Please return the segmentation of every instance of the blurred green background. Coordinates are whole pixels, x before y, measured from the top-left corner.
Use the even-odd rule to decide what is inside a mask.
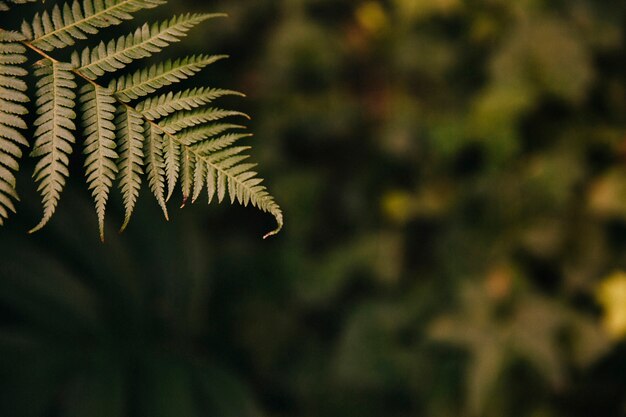
[[[120,200],[111,202],[106,244],[99,243],[95,214],[81,177],[81,160],[73,161],[75,176],[48,228],[33,236],[25,234],[40,216],[39,198],[25,168],[19,180],[23,203],[0,235],[0,415],[10,417],[324,417],[487,416],[626,416],[626,139],[626,2],[615,0],[227,0],[217,1],[171,0],[168,5],[140,16],[152,19],[190,11],[223,11],[231,16],[195,29],[174,53],[228,53],[232,57],[205,70],[201,76],[211,86],[239,89],[249,96],[222,104],[250,113],[253,153],[263,176],[285,212],[286,230],[266,242],[259,237],[273,227],[271,218],[251,208],[198,204],[179,211],[172,207],[168,223],[145,188],[128,231],[118,236],[116,230],[124,216]]]

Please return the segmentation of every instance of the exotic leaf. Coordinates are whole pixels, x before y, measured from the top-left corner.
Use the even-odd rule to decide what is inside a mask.
[[[162,87],[174,84],[191,77],[207,66],[221,59],[226,58],[226,55],[215,56],[203,55],[193,56],[157,64],[153,66],[139,70],[132,74],[120,78],[111,82],[110,87],[116,91],[116,95],[122,102],[128,102],[155,92]]]
[[[220,15],[210,14],[189,14],[171,18],[170,20],[150,25],[145,24],[130,34],[121,37],[116,40],[110,40],[106,45],[103,41],[96,47],[91,49],[86,48],[79,54],[75,52],[72,56],[72,63],[79,68],[80,73],[90,79],[94,80],[106,72],[116,72],[135,60],[148,57],[160,51],[171,43],[179,41],[181,37],[185,36],[188,30],[205,20]]]
[[[144,155],[142,149],[144,137],[144,129],[142,116],[130,108],[125,106],[121,106],[115,122],[117,129],[117,136],[120,152],[120,157],[117,163],[119,172],[119,187],[122,193],[125,209],[125,218],[121,230],[124,230],[128,224],[138,196],[141,183],[142,168]]]
[[[28,111],[23,104],[29,100],[25,93],[27,88],[23,78],[27,75],[27,71],[21,65],[26,62],[26,48],[18,42],[0,42],[0,226],[10,213],[15,211],[13,200],[18,200],[18,196],[15,190],[15,179],[14,172],[19,169],[18,161],[22,155],[22,151],[18,145],[28,146],[28,142],[18,130],[27,127],[23,117]]]
[[[116,152],[114,116],[115,110],[114,104],[115,100],[110,92],[101,87],[88,84],[81,89],[81,97],[85,144],[84,152],[86,156],[85,163],[87,182],[95,202],[101,240],[104,240],[104,218],[109,192],[118,170],[116,163],[118,156]]]
[[[55,210],[59,200],[61,192],[69,175],[68,165],[69,159],[75,139],[74,135],[75,125],[73,121],[76,117],[75,110],[75,92],[76,85],[70,64],[56,62],[46,58],[35,64],[35,75],[38,79],[37,83],[36,102],[38,117],[35,122],[36,129],[34,134],[36,139],[31,156],[40,158],[35,168],[33,176],[39,184],[38,189],[43,198],[44,214],[39,224],[32,229],[31,233],[40,229],[48,222]]]
[[[47,51],[73,45],[78,40],[83,40],[97,33],[100,29],[119,24],[133,18],[132,13],[142,9],[153,8],[165,2],[161,0],[86,0],[82,1],[76,0],[72,4],[66,3],[61,7],[55,4],[50,13],[46,11],[35,15],[32,23],[23,22],[22,27],[22,33],[31,40],[31,44],[40,49]]]

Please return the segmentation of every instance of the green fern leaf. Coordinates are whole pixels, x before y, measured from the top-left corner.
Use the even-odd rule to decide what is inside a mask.
[[[151,25],[145,24],[132,33],[114,40],[109,41],[106,45],[103,41],[96,47],[91,49],[86,48],[79,54],[75,52],[72,56],[72,63],[79,68],[80,73],[93,80],[107,72],[116,72],[135,60],[148,57],[155,53],[160,51],[171,43],[179,41],[192,28],[204,20],[223,15],[215,14],[188,14],[171,18],[170,20]]]
[[[168,189],[166,201],[170,199],[177,183],[180,169],[180,162],[181,148],[179,143],[175,139],[168,135],[163,135],[163,154],[165,165],[165,172],[167,180],[167,189]]]
[[[23,4],[38,1],[36,0],[1,0],[0,3],[0,11],[6,11],[10,10],[11,6],[18,4]]]
[[[216,193],[216,187],[217,171],[213,165],[204,160],[199,160],[205,165],[206,171],[206,183],[208,195],[208,203],[210,204],[213,200]]]
[[[145,160],[146,172],[148,179],[148,184],[164,214],[165,218],[169,220],[165,199],[165,163],[163,159],[163,136],[161,132],[149,123],[145,122],[144,126],[145,134]]]
[[[117,162],[119,173],[119,187],[121,191],[125,208],[125,218],[121,230],[122,231],[127,227],[138,196],[141,183],[142,168],[144,155],[142,149],[144,129],[142,116],[130,108],[125,106],[120,106],[115,123],[117,128],[117,133],[120,152],[120,157]]]
[[[207,155],[221,150],[226,148],[232,145],[241,139],[252,136],[251,134],[245,134],[231,133],[229,134],[223,135],[217,138],[200,142],[192,146],[195,152],[203,155]]]
[[[227,117],[236,116],[241,116],[249,119],[249,117],[244,113],[236,111],[231,111],[214,108],[209,108],[188,112],[178,112],[158,122],[158,124],[166,133],[175,134],[184,129],[199,126],[206,123],[220,120]]]
[[[104,218],[109,192],[118,170],[115,162],[119,157],[115,150],[115,132],[114,117],[115,109],[114,105],[115,100],[110,92],[101,87],[88,84],[81,89],[81,96],[85,144],[84,152],[86,156],[85,163],[87,182],[95,202],[101,241],[104,240]]]
[[[28,87],[22,78],[27,75],[27,71],[20,65],[26,62],[25,47],[17,42],[0,42],[0,82],[0,225],[4,224],[4,220],[9,216],[9,212],[15,212],[14,200],[19,200],[15,187],[16,186],[14,172],[19,169],[18,161],[22,155],[22,151],[18,145],[28,146],[28,142],[16,128],[24,129],[26,125],[22,117],[28,112],[23,103],[30,101],[25,93]]]
[[[32,231],[38,230],[47,223],[55,211],[68,175],[69,156],[73,150],[76,89],[75,76],[87,82],[80,92],[80,110],[83,128],[86,180],[94,198],[100,234],[103,239],[106,207],[113,181],[117,178],[125,209],[122,230],[127,226],[137,201],[145,169],[148,185],[167,219],[166,203],[180,183],[184,205],[190,199],[195,202],[206,186],[209,199],[255,206],[274,215],[278,225],[273,235],[283,226],[282,213],[258,177],[245,152],[249,147],[237,146],[237,142],[250,135],[237,131],[245,127],[222,120],[234,116],[248,117],[244,113],[207,106],[218,98],[228,95],[243,95],[231,90],[199,87],[152,96],[157,90],[184,81],[224,56],[196,55],[162,63],[127,74],[121,71],[133,61],[148,57],[182,38],[194,25],[220,14],[187,14],[159,23],[146,24],[130,34],[71,54],[71,64],[57,61],[45,52],[75,45],[77,41],[90,39],[101,30],[132,19],[136,11],[156,7],[165,0],[72,0],[68,3],[53,6],[22,25],[22,33],[0,30],[0,224],[16,208],[15,173],[19,168],[20,147],[28,144],[19,131],[27,127],[24,118],[28,96],[24,78],[27,74],[23,67],[26,48],[44,58],[35,65],[37,108],[32,156],[39,158],[33,175],[43,200],[43,218]],[[96,81],[104,74],[120,72],[105,88]],[[7,10],[13,4],[24,3],[32,0],[0,0],[0,10]],[[133,105],[126,104],[139,99],[144,100]]]
[[[205,184],[207,173],[207,164],[201,161],[196,161],[194,168],[193,177],[193,186],[192,203],[195,202],[202,192]]]
[[[262,180],[256,176],[256,172],[250,171],[254,164],[239,164],[244,159],[241,157],[231,157],[220,162],[214,163],[215,169],[218,173],[217,184],[218,195],[220,202],[223,198],[225,193],[225,181],[227,182],[229,195],[232,203],[236,200],[241,204],[245,206],[251,204],[261,210],[269,213],[273,215],[277,222],[277,228],[264,236],[266,238],[275,234],[283,227],[283,217],[282,212],[272,196],[268,192],[265,186],[261,185]],[[202,157],[207,161],[211,157]]]
[[[219,60],[228,57],[224,55],[198,55],[161,63],[120,78],[111,82],[109,88],[114,89],[118,98],[123,102],[128,102],[153,93],[163,87],[177,83],[194,75],[205,67]]]
[[[283,216],[282,211],[268,191],[265,186],[261,185],[262,180],[256,177],[256,173],[249,170],[255,165],[249,164],[240,164],[248,157],[239,154],[249,148],[245,147],[233,147],[208,156],[196,154],[196,161],[205,163],[207,167],[207,187],[209,191],[209,203],[215,192],[220,202],[225,198],[227,186],[231,201],[237,200],[241,204],[245,206],[249,204],[273,215],[277,222],[277,228],[264,236],[264,238],[274,235],[282,229],[283,223]]]
[[[69,173],[68,167],[69,159],[75,139],[73,132],[75,128],[74,120],[76,116],[74,111],[75,105],[75,92],[76,84],[69,64],[43,59],[35,64],[35,75],[38,79],[36,95],[37,114],[35,135],[36,139],[31,156],[40,158],[35,168],[33,176],[39,184],[38,188],[43,198],[44,213],[42,219],[38,225],[31,229],[30,234],[40,229],[49,221],[55,210],[67,177]]]
[[[5,30],[0,28],[0,42],[5,43],[12,43],[21,42],[25,40],[26,39],[24,35],[18,32]]]
[[[148,120],[155,120],[164,117],[181,110],[192,110],[207,104],[218,98],[229,95],[235,95],[244,96],[243,94],[235,91],[229,90],[210,88],[193,88],[175,93],[171,92],[154,97],[151,97],[139,103],[135,106],[136,110],[141,111]]]
[[[195,155],[186,147],[182,147],[181,158],[181,184],[183,199],[181,206],[181,209],[185,205],[192,191],[192,188],[194,181]]]
[[[85,40],[90,35],[96,34],[100,29],[119,24],[133,18],[132,13],[142,9],[148,9],[166,3],[162,0],[75,0],[72,4],[66,3],[62,8],[55,4],[50,13],[46,11],[40,14],[36,14],[32,23],[23,22],[22,27],[22,33],[30,39],[33,46],[46,51],[74,45],[76,40]]]
[[[197,142],[205,141],[231,129],[245,129],[245,126],[230,124],[221,124],[208,124],[198,127],[185,130],[177,134],[177,138],[185,145],[193,145],[199,143]]]

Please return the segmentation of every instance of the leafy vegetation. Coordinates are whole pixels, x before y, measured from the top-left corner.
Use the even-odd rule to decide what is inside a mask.
[[[25,20],[18,32],[2,29],[0,41],[2,86],[6,88],[0,122],[2,136],[0,181],[2,185],[0,196],[0,223],[15,209],[14,202],[17,198],[14,172],[19,169],[20,145],[27,146],[30,142],[16,129],[25,129],[26,100],[26,49],[43,58],[35,63],[37,117],[32,156],[40,159],[33,174],[43,199],[44,215],[31,232],[39,230],[48,223],[56,209],[69,173],[69,157],[74,150],[77,112],[81,118],[79,134],[84,138],[85,170],[87,183],[94,199],[101,239],[104,240],[104,218],[111,188],[118,177],[126,213],[122,231],[127,225],[135,206],[145,165],[149,186],[167,219],[166,203],[180,183],[184,204],[191,197],[194,202],[207,187],[210,201],[215,197],[221,203],[228,194],[231,203],[251,204],[275,216],[278,227],[266,236],[277,233],[282,226],[282,212],[253,170],[255,164],[245,163],[247,146],[233,146],[248,135],[232,132],[241,125],[215,123],[232,116],[247,116],[243,113],[206,106],[218,97],[236,93],[226,90],[198,88],[174,92],[157,97],[151,95],[161,88],[181,82],[222,57],[197,55],[138,69],[133,73],[122,72],[134,61],[147,58],[187,35],[188,31],[205,20],[221,16],[217,14],[185,14],[157,23],[145,23],[130,33],[104,42],[97,37],[99,31],[133,19],[133,13],[163,4],[162,0],[73,0],[36,13],[32,19]],[[70,62],[63,62],[49,54],[70,47],[74,48]],[[78,41],[90,41],[98,45],[77,50]],[[11,16],[8,3],[2,3],[7,21]],[[100,80],[109,73],[114,75],[107,84]],[[176,101],[170,104],[163,100],[176,96]]]
[[[626,5],[622,2],[509,0],[217,0],[206,3],[178,0],[156,20],[180,13],[219,9],[231,16],[191,30],[185,43],[193,54],[200,50],[235,51],[233,57],[196,74],[191,85],[177,85],[181,91],[217,82],[249,95],[238,110],[255,116],[249,126],[263,141],[256,154],[290,220],[289,227],[274,240],[255,239],[270,218],[237,206],[206,208],[198,205],[170,211],[167,224],[149,192],[139,194],[132,223],[121,237],[107,230],[107,244],[99,244],[90,232],[97,224],[83,178],[68,177],[57,215],[41,232],[27,237],[22,230],[39,219],[40,211],[28,170],[17,173],[22,199],[18,212],[0,233],[0,415],[204,416],[333,417],[337,416],[548,417],[623,416],[626,387],[626,291],[626,170],[624,166],[626,123]],[[125,208],[117,193],[110,192],[106,227],[124,222]],[[174,93],[159,90],[154,100],[176,104]],[[81,170],[85,160],[73,153],[69,167]],[[168,49],[162,50],[163,60],[180,58]]]

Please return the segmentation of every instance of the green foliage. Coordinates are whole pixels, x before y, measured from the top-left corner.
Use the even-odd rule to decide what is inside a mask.
[[[184,43],[191,53],[225,44],[239,56],[179,83],[128,101],[135,110],[143,100],[154,111],[128,131],[143,130],[143,147],[115,148],[119,158],[143,153],[144,159],[120,169],[119,174],[141,168],[141,186],[155,191],[164,207],[168,191],[164,155],[150,144],[166,140],[154,124],[175,114],[216,107],[217,100],[186,108],[212,78],[254,95],[239,110],[256,116],[245,124],[267,140],[258,156],[265,169],[281,173],[273,191],[290,214],[290,230],[268,245],[246,232],[250,221],[247,210],[229,207],[229,221],[223,221],[222,211],[190,206],[164,222],[150,191],[138,194],[132,226],[121,237],[109,232],[106,246],[89,237],[94,205],[78,180],[69,179],[54,220],[33,237],[20,232],[39,214],[38,200],[29,187],[19,188],[22,201],[0,240],[0,416],[142,416],[403,417],[623,417],[626,386],[626,290],[626,134],[625,2],[584,0],[554,2],[530,0],[210,0],[205,4],[232,17],[189,32]],[[194,163],[181,146],[177,186],[192,199],[210,176],[213,200],[218,198],[216,172]],[[167,76],[133,91],[133,84],[169,70],[138,61],[120,72],[102,75],[101,85],[116,89],[120,79],[134,95],[168,81]],[[218,137],[247,131],[221,126],[243,124],[238,116],[181,131],[192,144],[207,130]],[[202,10],[198,0],[176,0],[168,14]],[[107,217],[125,213],[112,189]],[[105,32],[116,38],[134,28],[132,20]],[[188,69],[167,49],[154,58]],[[118,126],[128,117],[118,110],[114,122]],[[18,185],[31,173],[19,172]],[[179,91],[191,99],[174,99]]]
[[[130,74],[121,71],[135,61],[149,57],[185,36],[190,29],[208,19],[224,15],[218,14],[186,14],[158,23],[146,23],[129,34],[71,52],[71,63],[66,63],[48,54],[76,46],[79,41],[98,41],[98,31],[133,19],[134,12],[164,4],[162,0],[77,0],[44,10],[22,24],[20,33],[2,29],[0,73],[3,88],[7,89],[0,116],[3,145],[0,149],[0,222],[5,220],[17,197],[14,172],[18,170],[21,150],[17,145],[30,145],[17,129],[25,129],[26,84],[23,79],[27,74],[25,67],[27,49],[43,58],[35,64],[37,120],[31,156],[39,158],[34,175],[43,200],[44,212],[41,222],[30,231],[37,231],[47,224],[54,213],[70,172],[68,167],[77,139],[84,138],[86,181],[94,199],[101,239],[104,239],[104,222],[107,203],[113,183],[118,179],[125,209],[125,217],[122,230],[127,226],[135,206],[145,165],[149,185],[167,219],[166,203],[180,184],[184,204],[193,193],[193,201],[207,188],[210,202],[216,192],[220,203],[228,194],[231,203],[251,204],[273,215],[278,223],[277,228],[265,236],[277,233],[282,227],[282,212],[253,170],[254,164],[242,163],[248,157],[242,154],[249,147],[233,146],[238,140],[250,135],[235,133],[242,126],[218,121],[236,116],[247,116],[243,113],[206,106],[218,97],[240,94],[233,91],[203,87],[198,87],[151,96],[155,91],[187,79],[224,56],[194,55],[141,68]],[[100,81],[109,72],[114,78],[106,85]]]
[[[0,149],[3,149],[0,153],[0,225],[4,223],[4,219],[8,217],[9,211],[16,212],[13,200],[17,200],[14,171],[18,170],[18,160],[22,155],[22,151],[18,145],[27,146],[28,142],[18,130],[27,127],[22,117],[27,113],[27,109],[24,105],[28,100],[26,93],[27,85],[23,79],[28,73],[22,66],[26,61],[25,53],[27,49],[22,45],[13,41],[17,36],[10,34],[2,34],[0,41],[0,90],[2,94],[0,101]]]
[[[196,222],[189,222],[183,230],[163,222],[158,211],[146,204],[141,207],[136,220],[141,227],[131,228],[122,236],[111,234],[105,246],[84,237],[91,221],[92,205],[81,196],[76,187],[68,187],[64,196],[68,204],[68,210],[59,210],[56,220],[40,233],[30,237],[18,232],[13,238],[0,240],[2,275],[0,282],[0,304],[24,318],[22,325],[10,330],[2,323],[0,337],[0,414],[16,417],[39,417],[52,413],[68,416],[99,417],[153,416],[172,417],[260,417],[258,407],[248,385],[222,355],[206,354],[201,341],[209,336],[204,308],[211,294],[205,278],[210,266],[203,233]],[[70,249],[77,257],[81,271],[76,271],[72,261],[58,256],[51,247],[40,251],[38,262],[27,262],[23,256],[34,251],[49,236],[54,236],[56,246]],[[176,244],[167,251],[154,234]],[[39,299],[35,302],[24,300],[24,293]],[[150,225],[151,234],[146,233],[145,224]]]

